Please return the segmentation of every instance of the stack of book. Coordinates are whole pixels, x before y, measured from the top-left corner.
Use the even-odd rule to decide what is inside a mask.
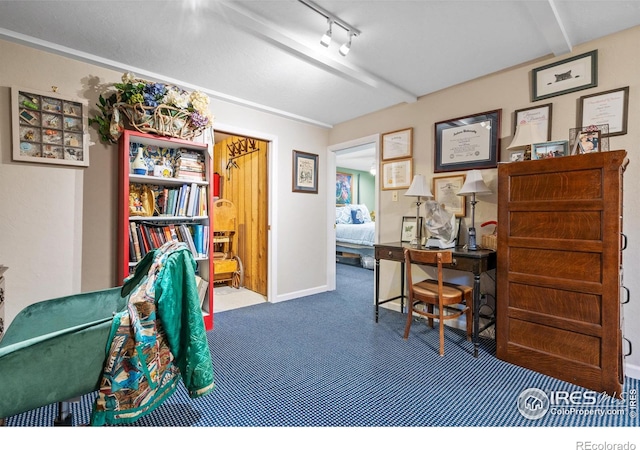
[[[177,155],[174,172],[174,177],[176,178],[193,181],[201,181],[205,180],[205,166],[204,157],[202,152],[191,151],[186,149],[179,149]]]
[[[154,223],[140,222],[135,222],[130,222],[129,239],[129,260],[134,263],[138,262],[149,252],[160,247],[166,242],[170,240],[177,240],[181,242],[185,242],[195,258],[207,258],[209,251],[209,226],[202,224],[172,224],[162,225]]]

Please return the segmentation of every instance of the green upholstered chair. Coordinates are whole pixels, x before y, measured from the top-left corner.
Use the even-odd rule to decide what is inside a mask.
[[[113,315],[127,306],[127,298],[121,296],[121,287],[107,289],[41,301],[24,308],[11,323],[0,343],[0,420],[14,415],[57,402],[62,406],[63,402],[97,390],[99,385],[107,352],[107,346]]]

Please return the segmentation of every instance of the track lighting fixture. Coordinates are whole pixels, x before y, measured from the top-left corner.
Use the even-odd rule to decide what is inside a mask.
[[[339,52],[342,56],[346,56],[349,53],[352,41],[352,38],[353,34],[351,33],[349,33],[349,41],[346,43],[345,43],[340,47]]]
[[[344,29],[348,34],[348,42],[345,43],[340,47],[339,52],[342,56],[346,56],[349,52],[351,47],[353,36],[359,36],[360,31],[321,7],[310,0],[298,0],[302,3],[327,19],[328,25],[328,29],[322,37],[320,43],[325,47],[329,47],[332,39],[332,27],[334,23]]]
[[[329,19],[328,24],[329,28],[328,29],[322,37],[320,42],[324,47],[328,47],[331,41],[332,37],[332,29],[333,21]]]

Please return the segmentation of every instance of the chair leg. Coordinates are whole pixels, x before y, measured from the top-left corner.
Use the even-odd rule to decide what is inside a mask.
[[[434,308],[435,307],[431,304],[428,304],[427,307],[427,311],[429,314],[433,314]],[[429,327],[433,329],[434,327],[434,322],[432,317],[429,317],[428,320]]]
[[[404,334],[404,339],[407,340],[409,335],[412,320],[413,316],[413,304],[414,303],[410,302],[407,306],[407,317]]]
[[[440,308],[439,313],[439,335],[440,343],[439,354],[440,356],[444,356],[444,321],[442,308]]]

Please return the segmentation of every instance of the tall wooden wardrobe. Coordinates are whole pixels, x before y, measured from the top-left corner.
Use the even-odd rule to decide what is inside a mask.
[[[628,161],[625,150],[501,164],[498,169],[498,198],[497,331],[496,337],[498,358],[598,392],[619,397],[624,379],[623,369],[621,287],[622,252],[627,241],[622,232],[623,194],[623,173]]]

